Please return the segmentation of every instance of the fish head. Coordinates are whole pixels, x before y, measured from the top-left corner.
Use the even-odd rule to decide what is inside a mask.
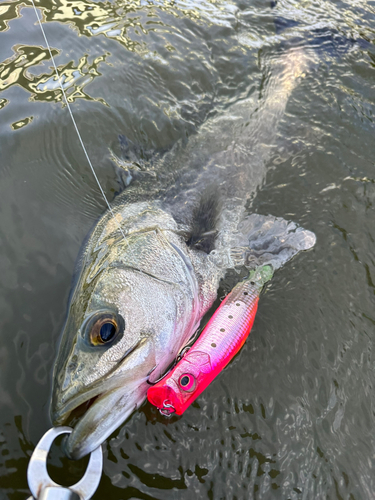
[[[78,408],[85,411],[67,440],[66,451],[73,458],[79,458],[89,453],[98,446],[145,400],[148,386],[147,380],[151,372],[154,379],[158,378],[172,362],[180,349],[194,333],[204,312],[199,298],[200,288],[195,269],[183,239],[172,232],[152,229],[137,232],[126,238],[110,241],[106,237],[93,239],[85,250],[80,273],[69,303],[68,314],[55,367],[51,414],[54,425],[67,424],[72,412]],[[216,298],[214,289],[212,299]]]

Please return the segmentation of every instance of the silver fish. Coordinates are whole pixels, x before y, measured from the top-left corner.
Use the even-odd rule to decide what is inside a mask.
[[[244,266],[251,268],[268,263],[277,269],[298,252],[312,247],[315,243],[315,234],[279,218],[246,213],[245,204],[265,180],[267,159],[289,96],[309,65],[308,56],[300,49],[289,51],[268,69],[268,83],[261,100],[249,99],[234,104],[221,115],[210,119],[186,145],[178,144],[160,159],[155,176],[145,176],[143,180],[136,180],[114,201],[113,210],[117,222],[107,211],[95,226],[84,247],[78,262],[77,280],[70,299],[67,318],[55,368],[51,414],[54,424],[65,424],[73,409],[86,404],[89,408],[79,420],[67,442],[67,452],[73,458],[80,458],[101,444],[146,398],[148,374],[155,379],[163,373],[196,330],[202,318],[216,299],[219,282],[228,269]]]

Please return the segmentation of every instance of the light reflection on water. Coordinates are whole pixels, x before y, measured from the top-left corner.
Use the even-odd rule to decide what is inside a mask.
[[[30,98],[31,102],[39,100],[63,102],[61,88],[53,69],[50,69],[49,73],[34,75],[27,69],[37,67],[42,61],[50,59],[50,55],[47,49],[36,46],[31,47],[20,45],[14,47],[15,53],[13,56],[3,62],[1,66],[0,85],[0,90],[5,90],[9,88],[13,85],[18,85],[31,94]],[[85,54],[79,61],[77,66],[71,61],[65,65],[58,67],[61,78],[61,82],[69,102],[73,102],[77,98],[93,99],[84,92],[84,87],[91,82],[96,77],[102,75],[99,71],[99,65],[105,61],[107,55],[95,58],[90,64],[88,60],[88,54]],[[54,57],[58,54],[58,50],[51,50]],[[106,104],[102,99],[96,98],[95,100]]]
[[[269,165],[266,182],[252,203],[251,210],[292,219],[317,233],[316,250],[298,257],[277,275],[262,298],[254,330],[243,351],[183,417],[166,421],[147,404],[111,436],[105,447],[104,475],[96,498],[283,498],[373,498],[374,484],[374,284],[374,94],[375,72],[372,46],[375,10],[370,2],[284,2],[278,4],[278,15],[300,22],[295,29],[305,34],[317,27],[329,27],[369,42],[338,55],[321,53],[321,61],[292,94]],[[76,255],[86,233],[104,209],[72,130],[30,2],[1,2],[0,7],[0,141],[1,145],[0,198],[1,341],[0,346],[0,485],[4,498],[18,498],[27,494],[26,467],[34,445],[50,425],[48,414],[50,379],[58,337],[62,327]],[[275,34],[273,13],[264,2],[39,2],[35,2],[43,15],[45,28],[81,131],[107,193],[113,196],[120,186],[110,161],[111,153],[121,156],[118,135],[124,135],[145,150],[163,151],[179,139],[193,134],[207,117],[226,110],[230,105],[261,89],[262,72],[259,65],[266,51],[283,43],[283,34]],[[75,474],[70,463],[53,458],[56,479]],[[234,277],[228,276],[219,295],[230,288]]]

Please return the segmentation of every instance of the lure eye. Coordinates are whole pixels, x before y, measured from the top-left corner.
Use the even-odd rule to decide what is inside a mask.
[[[194,390],[196,385],[196,381],[194,376],[190,374],[183,374],[179,379],[179,384],[182,389],[186,391],[190,391]]]
[[[124,330],[124,326],[122,318],[110,313],[99,313],[90,319],[87,325],[87,331],[89,342],[94,346],[108,344],[116,338],[120,332]]]

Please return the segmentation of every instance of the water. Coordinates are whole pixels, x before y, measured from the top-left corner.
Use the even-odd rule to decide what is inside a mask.
[[[375,360],[373,352],[375,271],[374,266],[374,161],[375,63],[373,46],[375,7],[373,2],[297,2],[282,0],[277,7],[279,15],[299,22],[296,28],[307,33],[324,26],[369,42],[338,54],[321,52],[320,63],[304,77],[290,99],[268,167],[267,179],[251,204],[254,211],[293,219],[318,235],[315,250],[299,256],[277,273],[261,301],[253,331],[241,353],[182,417],[165,421],[147,404],[106,441],[103,479],[95,498],[128,499],[270,499],[371,499],[375,488],[374,404]],[[1,320],[0,367],[0,497],[19,500],[27,496],[26,467],[35,444],[50,425],[48,413],[52,369],[65,312],[75,259],[85,235],[105,207],[80,147],[53,75],[52,66],[30,2],[0,2],[0,143],[1,147],[0,188],[0,316]],[[208,117],[253,94],[257,96],[262,84],[261,57],[280,48],[284,34],[275,35],[274,15],[267,2],[150,2],[42,1],[35,4],[43,11],[47,36],[53,49],[86,147],[110,200],[119,189],[118,177],[111,161],[111,152],[122,155],[117,135],[122,134],[138,145],[141,153],[166,150],[179,139],[192,135]],[[52,459],[55,480],[78,479],[75,464],[57,457]],[[219,294],[231,286],[230,275]]]

